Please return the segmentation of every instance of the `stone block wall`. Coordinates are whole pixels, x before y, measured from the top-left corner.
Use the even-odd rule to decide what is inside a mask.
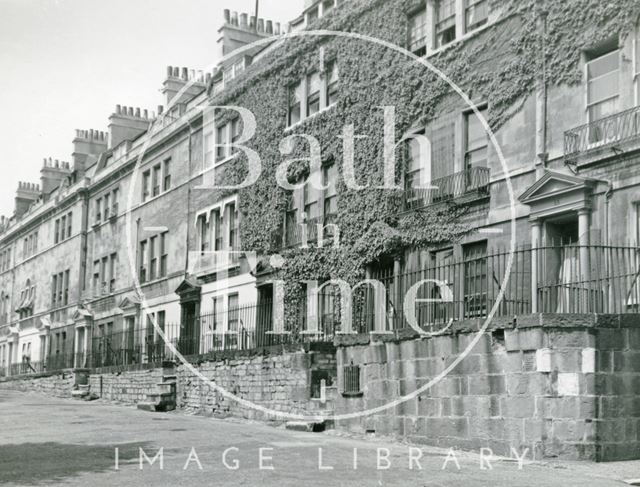
[[[198,372],[218,386],[240,398],[268,409],[294,414],[309,415],[321,414],[325,407],[321,402],[312,399],[312,371],[323,370],[335,377],[336,365],[335,350],[329,351],[302,351],[280,354],[239,357],[223,360],[203,362],[194,366]],[[279,419],[228,397],[208,383],[203,381],[183,364],[178,369],[178,379],[177,396],[178,407],[192,412],[220,417],[232,416],[260,420],[277,420]]]
[[[89,382],[91,386],[90,391],[95,394],[104,399],[125,404],[135,404],[146,399],[146,394],[152,392],[155,388],[156,384],[162,382],[162,369],[158,368],[143,370],[132,370],[115,373],[95,374],[91,374]]]
[[[640,457],[638,449],[638,428],[640,421],[640,322],[638,316],[614,317],[590,315],[533,315],[519,318],[516,323],[502,323],[480,336],[475,335],[480,323],[461,323],[448,335],[426,338],[407,337],[347,338],[338,349],[338,393],[344,391],[343,366],[352,364],[360,367],[360,395],[338,396],[336,413],[349,413],[379,407],[414,393],[414,397],[389,407],[382,412],[336,423],[339,428],[405,437],[413,442],[468,449],[491,448],[494,453],[510,456],[512,447],[521,453],[528,448],[527,458],[553,458],[607,460]],[[477,343],[455,367],[454,362],[477,337]],[[441,374],[442,378],[417,395],[418,390]]]
[[[191,365],[208,380],[240,398],[275,411],[305,415],[318,415],[327,413],[332,406],[331,401],[321,402],[311,397],[319,391],[318,378],[324,378],[328,387],[335,382],[337,366],[334,346],[308,345],[287,350],[263,350],[259,353],[229,352],[209,357]],[[148,394],[156,391],[156,385],[162,382],[164,374],[177,375],[177,407],[192,413],[214,415],[220,417],[232,416],[260,420],[283,420],[273,415],[267,415],[224,395],[206,382],[182,363],[172,369],[153,368],[147,369],[139,367],[133,370],[116,370],[100,373],[91,373],[88,379],[91,393],[103,399],[123,404],[136,404],[147,399]],[[71,392],[75,387],[75,377],[73,373],[50,376],[17,378],[0,382],[0,388],[39,392],[60,397],[71,397]]]
[[[75,374],[69,370],[69,372],[53,374],[49,375],[45,374],[15,380],[9,379],[0,382],[0,389],[15,390],[26,392],[34,392],[56,397],[71,398],[71,393],[75,386]]]

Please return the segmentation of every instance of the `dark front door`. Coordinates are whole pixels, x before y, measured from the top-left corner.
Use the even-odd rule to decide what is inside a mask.
[[[184,355],[193,355],[199,353],[200,331],[199,326],[199,322],[197,314],[197,302],[188,302],[182,304],[182,316],[181,331],[179,339],[179,351]]]
[[[272,329],[273,297],[273,287],[271,283],[258,287],[258,303],[256,317],[256,346],[260,347],[272,345],[277,343],[277,337],[269,333]]]

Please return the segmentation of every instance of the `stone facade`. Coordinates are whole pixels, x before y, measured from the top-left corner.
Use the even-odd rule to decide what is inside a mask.
[[[335,413],[342,414],[379,407],[421,390],[420,393],[377,414],[338,422],[338,427],[363,432],[367,431],[407,438],[411,442],[470,449],[491,448],[495,453],[510,456],[512,447],[521,453],[528,448],[528,458],[553,458],[603,460],[638,458],[640,443],[637,430],[640,420],[639,400],[635,391],[640,380],[640,351],[638,344],[640,317],[631,315],[625,317],[533,315],[518,317],[515,328],[512,324],[497,326],[479,337],[475,332],[479,323],[461,324],[456,332],[442,336],[373,341],[368,337],[347,341],[338,350],[338,394]],[[351,364],[359,366],[361,395],[346,396],[343,367]],[[449,372],[445,373],[461,356],[465,356]],[[432,386],[422,390],[431,381],[435,381]]]

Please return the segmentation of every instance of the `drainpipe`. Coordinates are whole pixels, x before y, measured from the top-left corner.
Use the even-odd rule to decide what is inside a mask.
[[[611,249],[607,247],[610,243],[609,242],[610,237],[609,234],[610,210],[610,201],[613,194],[613,184],[609,182],[607,190],[604,195],[605,199],[604,217],[603,242],[605,254],[604,263],[604,276],[610,276],[609,271],[612,267],[611,262],[612,257],[611,253],[612,253]],[[609,310],[612,311],[615,307],[615,303],[611,286],[607,279],[607,294],[609,297]]]
[[[547,147],[547,90],[546,67],[546,45],[547,23],[547,11],[540,8],[537,12],[537,26],[540,43],[540,71],[537,84],[535,102],[536,100],[536,158],[535,163],[536,179],[541,178],[544,174],[548,158]]]

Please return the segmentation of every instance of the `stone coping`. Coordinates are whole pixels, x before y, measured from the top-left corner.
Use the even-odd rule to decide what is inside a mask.
[[[486,331],[540,328],[606,328],[610,329],[640,327],[640,314],[636,313],[630,314],[574,314],[552,313],[537,313],[517,316],[511,318],[503,317],[493,318]],[[398,342],[416,339],[422,337],[410,327],[385,334],[352,334],[338,335],[334,341],[335,347],[345,347],[359,345],[367,345],[373,342]],[[470,319],[454,322],[448,330],[443,333],[425,339],[451,335],[477,332],[483,325],[486,319]]]

